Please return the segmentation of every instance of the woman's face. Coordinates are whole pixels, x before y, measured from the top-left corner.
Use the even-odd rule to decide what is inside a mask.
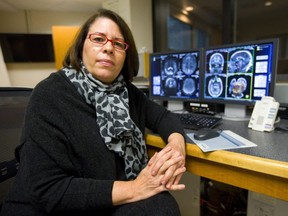
[[[124,40],[124,38],[120,31],[120,30],[116,23],[109,19],[101,17],[96,19],[89,29],[87,37],[84,43],[82,57],[83,55],[83,62],[88,71],[97,79],[106,84],[110,84],[116,79],[120,72],[123,66],[125,59],[126,55],[126,51],[124,50],[115,49],[110,41],[109,41],[104,45],[95,44],[89,40],[88,35],[92,33],[99,33],[104,35],[111,40],[116,39],[120,39]]]

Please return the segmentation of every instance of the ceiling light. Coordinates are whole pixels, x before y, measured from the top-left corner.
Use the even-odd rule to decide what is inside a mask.
[[[187,12],[189,11],[184,10],[182,10],[182,13],[186,15],[190,14]]]
[[[194,8],[192,6],[188,6],[184,9],[187,11],[193,11]]]

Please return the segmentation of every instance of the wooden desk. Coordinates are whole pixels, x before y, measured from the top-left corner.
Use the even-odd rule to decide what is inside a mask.
[[[288,201],[288,162],[284,162],[240,153],[221,150],[208,153],[202,152],[198,146],[194,144],[187,144],[186,152],[187,151],[186,165],[187,171],[197,175],[245,189],[267,195],[276,198]],[[153,155],[155,151],[158,151],[166,145],[159,136],[149,134],[145,136],[148,147],[148,155]]]

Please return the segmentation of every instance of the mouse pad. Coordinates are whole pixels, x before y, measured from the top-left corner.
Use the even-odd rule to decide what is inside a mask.
[[[240,148],[255,147],[258,145],[254,143],[231,131],[229,130],[223,130],[218,137],[205,140],[202,141],[194,139],[194,133],[190,132],[187,133],[187,136],[204,152],[214,151],[216,150],[235,149]]]

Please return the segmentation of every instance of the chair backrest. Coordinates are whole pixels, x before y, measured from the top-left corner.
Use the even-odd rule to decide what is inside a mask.
[[[20,144],[20,139],[24,117],[26,109],[33,88],[15,87],[0,87],[0,206],[13,181],[18,169],[18,164],[15,158],[14,152],[16,147]]]

